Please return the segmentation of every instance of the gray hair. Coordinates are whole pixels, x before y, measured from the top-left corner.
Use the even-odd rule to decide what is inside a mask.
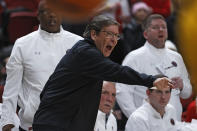
[[[90,30],[95,30],[97,34],[101,31],[102,28],[108,26],[112,25],[116,25],[119,26],[120,24],[114,19],[113,18],[102,15],[100,15],[95,17],[94,17],[86,27],[85,32],[84,30],[83,37],[86,38],[91,38],[90,32],[92,31]]]
[[[142,26],[143,30],[145,30],[149,27],[150,27],[151,24],[153,20],[157,19],[161,19],[165,21],[165,19],[162,15],[158,14],[153,14],[149,16],[148,17],[145,21]]]

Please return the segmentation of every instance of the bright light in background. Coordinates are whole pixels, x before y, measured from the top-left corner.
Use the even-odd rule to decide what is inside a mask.
[[[177,31],[178,40],[180,45],[180,50],[183,57],[188,68],[189,73],[191,76],[191,82],[192,82],[195,93],[196,95],[197,93],[197,0],[185,0],[182,8],[180,13],[179,11],[178,23],[177,21],[178,26]]]
[[[47,0],[48,3],[50,7],[54,9],[58,13],[62,15],[65,21],[72,23],[79,23],[85,21],[91,17],[92,16],[96,14],[97,9],[101,7],[104,3],[107,0]]]

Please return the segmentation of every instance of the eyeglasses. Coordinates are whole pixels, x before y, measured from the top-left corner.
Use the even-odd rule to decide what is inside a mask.
[[[121,39],[120,38],[120,36],[121,35],[117,34],[107,31],[103,31],[105,30],[101,31],[101,32],[105,32],[106,39],[107,38],[115,38],[117,40]]]
[[[163,29],[161,30],[166,30],[168,28],[165,26],[152,26],[150,27],[154,30],[158,30]]]

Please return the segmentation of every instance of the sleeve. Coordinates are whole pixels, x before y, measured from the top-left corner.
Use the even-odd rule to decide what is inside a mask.
[[[2,113],[1,120],[2,126],[6,125],[7,124],[12,124],[16,125],[15,119],[18,96],[21,86],[22,76],[23,78],[23,73],[22,58],[21,53],[18,46],[18,42],[17,40],[14,46],[10,57],[8,62],[6,66],[6,70],[7,74],[6,83],[4,90],[3,96]]]
[[[123,112],[127,117],[128,119],[129,117],[132,113],[133,112],[138,108],[136,107],[134,98],[135,88],[140,88],[140,87],[136,85],[132,85],[117,83],[116,86],[116,93],[117,91],[116,98],[118,103],[120,107]],[[139,67],[139,66],[135,60],[134,62],[133,56],[131,56],[130,54],[128,55],[127,56],[123,62],[123,65],[126,65],[132,68],[133,68],[138,71],[140,70]]]
[[[71,43],[75,43],[74,44],[78,42],[79,40],[83,40],[84,38],[80,36],[74,34],[73,39],[72,37],[73,42]]]
[[[181,92],[180,95],[181,98],[185,99],[190,97],[192,93],[192,87],[190,82],[189,75],[187,71],[186,67],[183,60],[181,56],[179,57],[181,57],[179,61],[180,61],[180,65],[181,67],[180,66],[181,71],[179,72],[181,72],[181,76],[180,76],[183,80],[183,86],[184,84],[183,89]]]
[[[170,2],[166,2],[163,4],[163,8],[156,8],[160,6],[154,7],[154,13],[157,13],[162,15],[167,18],[169,15],[170,17],[171,12],[170,11]]]
[[[140,117],[138,117],[133,114],[132,114],[128,120],[125,127],[125,131],[148,131],[149,129],[149,128],[146,122]]]
[[[137,108],[134,103],[134,95],[133,97],[134,93],[133,95],[134,88],[129,85],[125,84],[117,83],[116,86],[116,99],[122,111],[127,118],[129,118],[129,117],[136,109]]]
[[[93,48],[80,52],[82,53],[79,53],[80,57],[79,61],[80,65],[80,69],[82,73],[82,75],[89,76],[97,79],[109,81],[122,83],[134,85],[143,85],[148,87],[152,87],[154,82],[156,78],[150,75],[142,74],[141,74],[137,72],[131,68],[127,66],[122,66],[118,64],[113,62],[109,59],[103,56],[97,49]]]

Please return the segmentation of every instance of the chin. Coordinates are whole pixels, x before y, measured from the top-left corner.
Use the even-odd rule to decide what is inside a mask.
[[[111,53],[110,54],[106,53],[105,55],[104,53],[104,57],[109,57]]]
[[[164,107],[168,104],[162,104],[162,107]]]

